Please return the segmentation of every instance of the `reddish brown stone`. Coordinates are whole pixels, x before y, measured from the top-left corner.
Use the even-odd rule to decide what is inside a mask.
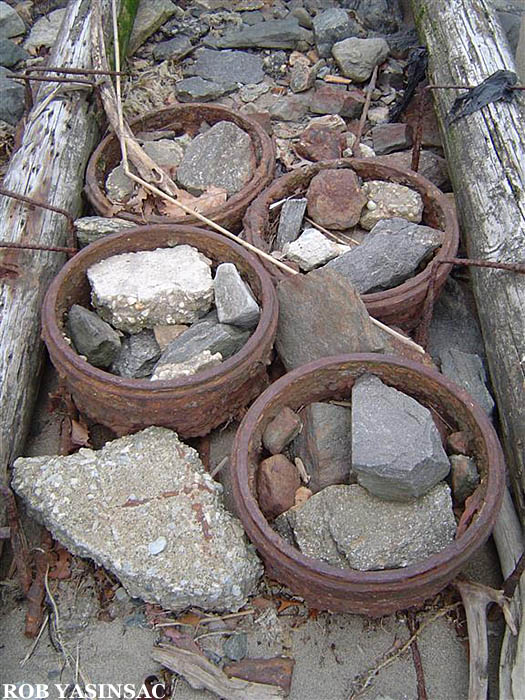
[[[271,121],[271,117],[269,112],[253,112],[245,115],[251,120],[253,120],[260,124],[261,127],[265,130],[267,134],[271,136],[273,132],[273,126]]]
[[[318,173],[311,181],[306,195],[308,202],[308,215],[318,224],[326,228],[343,230],[356,225],[359,221],[362,210],[367,200],[366,196],[361,192],[361,188],[356,174],[347,168],[343,170],[324,170]]]
[[[375,126],[371,131],[374,151],[378,155],[384,155],[410,147],[412,143],[412,126],[402,123],[388,123]]]
[[[472,450],[473,435],[468,431],[460,431],[451,434],[448,438],[447,443],[448,451],[453,454],[465,455],[469,455]]]
[[[304,131],[295,147],[295,149],[298,155],[312,161],[333,160],[342,157],[342,152],[345,147],[345,140],[342,135],[327,127],[310,126]]]
[[[283,454],[277,454],[262,461],[257,472],[257,487],[259,506],[266,518],[272,519],[289,509],[295,504],[295,493],[301,484],[297,468]]]
[[[365,100],[364,94],[361,90],[355,89],[347,90],[329,86],[321,86],[315,90],[310,107],[311,112],[317,114],[335,114],[352,119],[358,119],[362,112]]]
[[[418,170],[419,174],[429,180],[439,188],[444,191],[450,190],[451,185],[446,160],[432,151],[421,150]],[[410,169],[412,161],[412,150],[390,153],[389,155],[377,156],[380,161],[397,167]]]
[[[276,657],[268,659],[263,658],[249,659],[244,659],[241,661],[225,665],[223,669],[227,676],[239,678],[256,683],[279,686],[287,697],[289,695],[295,662],[294,658],[284,657]]]
[[[284,407],[273,420],[269,423],[264,432],[263,437],[263,443],[266,448],[271,454],[275,455],[281,452],[300,432],[302,428],[302,423],[300,417],[288,407]]]

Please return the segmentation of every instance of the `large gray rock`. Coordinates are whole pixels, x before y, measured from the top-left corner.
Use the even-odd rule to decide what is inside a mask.
[[[367,197],[367,205],[362,211],[360,225],[367,230],[371,230],[377,223],[384,219],[402,218],[418,224],[422,218],[424,208],[422,199],[420,194],[414,190],[398,183],[379,180],[374,181],[370,180],[363,184],[362,191]]]
[[[307,204],[307,198],[300,198],[285,201],[281,209],[278,228],[275,245],[275,249],[282,251],[285,245],[296,240],[300,232]]]
[[[291,509],[276,519],[275,526],[279,533],[298,547],[303,554],[339,568],[352,568],[363,571],[390,569],[408,566],[421,561],[442,550],[454,541],[456,527],[449,486],[442,482],[416,502],[408,504],[384,501],[370,494],[358,485],[342,485],[330,486],[314,495],[300,507]]]
[[[208,319],[195,324],[176,338],[165,350],[155,366],[153,373],[153,379],[161,379],[174,378],[181,375],[184,368],[192,366],[191,362],[194,357],[200,357],[198,369],[203,369],[203,365],[214,366],[213,356],[220,354],[219,360],[226,359],[238,351],[245,343],[250,335],[250,331],[226,324],[218,323],[213,319]],[[208,364],[211,359],[212,365]],[[179,365],[183,365],[182,369]]]
[[[115,217],[110,218],[95,216],[87,216],[75,220],[75,228],[78,243],[80,247],[84,247],[97,240],[111,234],[118,233],[126,229],[136,228],[136,223]]]
[[[30,57],[28,53],[21,47],[10,40],[5,38],[0,38],[0,66],[6,67],[10,68],[20,61]]]
[[[402,22],[403,17],[400,5],[399,0],[345,0],[345,7],[356,12],[358,17],[367,29],[373,30],[387,34],[397,31]]]
[[[13,487],[28,505],[33,515],[51,531],[54,537],[76,555],[90,558],[116,575],[130,595],[175,611],[194,606],[211,610],[236,610],[244,604],[262,572],[262,568],[251,546],[247,545],[240,522],[223,509],[221,496],[222,488],[206,472],[196,451],[180,441],[175,433],[164,428],[153,427],[108,443],[99,451],[84,449],[70,456],[19,458],[14,465]]]
[[[230,263],[222,263],[217,268],[214,281],[215,295],[215,301],[218,319],[221,324],[230,324],[244,328],[252,328],[257,325],[260,314],[260,309],[249,287],[243,280],[234,264]]]
[[[192,65],[185,69],[184,74],[188,76],[198,76],[219,83],[227,81],[244,85],[261,83],[264,77],[262,57],[247,52],[227,50],[219,51],[203,48],[194,53],[196,59]]]
[[[128,55],[131,55],[177,11],[177,6],[170,0],[147,0],[147,2],[140,2],[138,8],[131,35],[128,48]]]
[[[121,348],[121,342],[119,334],[107,323],[100,318],[97,314],[79,305],[73,305],[69,311],[66,326],[68,335],[72,342],[74,347],[79,354],[85,356],[88,362],[95,367],[106,368],[111,364]]]
[[[466,353],[453,346],[441,352],[441,371],[449,378],[467,391],[478,404],[483,408],[487,415],[491,416],[493,412],[495,405],[494,401],[487,387],[488,378],[481,357],[476,354]]]
[[[350,408],[343,406],[320,402],[307,405],[301,415],[303,426],[302,431],[294,441],[292,448],[295,456],[300,457],[304,463],[311,478],[308,486],[314,493],[334,484],[348,484],[356,480],[352,470],[352,447],[351,432],[352,418]]]
[[[218,40],[216,45],[220,48],[256,48],[295,49],[300,42],[312,43],[312,32],[301,27],[295,18],[280,20],[267,20],[228,34]]]
[[[385,61],[389,54],[389,48],[387,42],[383,39],[379,38],[363,39],[352,37],[339,42],[333,45],[332,54],[336,62],[344,76],[356,82],[364,82],[370,77],[374,68],[378,65]]]
[[[254,154],[249,135],[233,123],[224,121],[217,123],[204,133],[194,138],[191,144],[187,148],[182,161],[177,170],[177,182],[192,193],[201,194],[211,185],[224,188],[230,195],[238,192],[251,178],[254,168]]]
[[[25,25],[19,14],[6,2],[0,2],[0,37],[7,38],[18,36],[25,33]]]
[[[335,270],[328,269],[327,266],[304,275],[296,275],[281,282],[277,290],[279,302],[279,318],[276,342],[276,347],[285,367],[289,371],[306,363],[320,358],[344,353],[367,352],[388,352],[390,348],[389,342],[379,330],[371,323],[370,318],[359,295],[349,282]]]
[[[224,82],[219,83],[214,81],[204,79],[200,77],[189,77],[176,82],[175,91],[177,97],[180,102],[205,102],[215,100],[224,95],[232,92],[237,89],[237,85],[229,81],[228,83]]]
[[[153,49],[153,58],[157,61],[163,61],[167,59],[178,60],[185,55],[191,50],[192,46],[190,39],[186,36],[181,34],[167,41],[156,43]]]
[[[334,44],[352,36],[360,36],[362,31],[358,23],[349,16],[348,12],[340,8],[332,7],[318,13],[313,20],[314,37],[318,53],[320,57],[327,58],[331,56],[331,51]]]
[[[375,495],[386,500],[401,501],[410,501],[421,497],[448,475],[450,464],[442,445],[440,435],[430,411],[411,397],[385,384],[376,375],[364,375],[355,382],[352,392],[352,462],[359,484]]]
[[[195,248],[187,245],[180,245],[175,247],[115,255],[91,266],[86,272],[92,289],[92,303],[103,318],[116,328],[132,333],[158,325],[184,323],[191,323],[208,311],[213,300],[213,284],[210,261]]]
[[[320,266],[350,250],[348,246],[337,244],[315,228],[308,228],[294,241],[283,248],[287,259],[298,264],[301,270],[308,271]]]
[[[31,53],[36,53],[42,47],[49,48],[53,46],[60,30],[62,23],[67,11],[66,9],[59,8],[39,18],[32,27],[29,35],[24,44],[24,48]]]
[[[139,379],[148,377],[152,374],[153,368],[161,354],[160,347],[155,338],[153,331],[146,329],[138,333],[127,337],[123,341],[120,350],[111,367],[111,372],[122,377]]]
[[[178,140],[165,138],[149,141],[144,141],[142,147],[146,154],[152,158],[158,166],[171,173],[175,172],[176,168],[181,162],[184,155],[185,149]]]
[[[25,111],[25,89],[21,84],[7,77],[12,73],[5,68],[0,66],[0,119],[15,127]]]
[[[364,238],[362,243],[334,260],[329,262],[327,266],[337,271],[349,280],[361,294],[388,289],[399,285],[415,273],[420,263],[443,243],[444,233],[435,229],[411,223],[403,219],[395,218],[381,221]]]

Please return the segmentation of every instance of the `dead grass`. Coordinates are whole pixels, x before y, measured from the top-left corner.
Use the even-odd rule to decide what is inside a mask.
[[[156,65],[152,66],[146,61],[139,59],[131,62],[130,67],[135,74],[124,82],[122,87],[123,97],[123,111],[126,119],[133,119],[143,115],[148,112],[168,107],[175,102],[175,83],[182,78],[181,69],[168,60]]]

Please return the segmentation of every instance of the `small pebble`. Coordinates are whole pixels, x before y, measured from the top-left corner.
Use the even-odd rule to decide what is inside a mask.
[[[154,541],[148,544],[148,551],[150,555],[155,555],[159,554],[166,548],[167,542],[166,538],[163,536],[161,536]]]

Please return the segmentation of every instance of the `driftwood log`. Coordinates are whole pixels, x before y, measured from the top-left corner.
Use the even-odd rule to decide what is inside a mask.
[[[40,338],[40,310],[47,287],[66,259],[63,253],[0,248],[0,416],[0,483],[5,481],[8,467],[20,453],[26,438],[38,389],[43,350]],[[34,106],[27,118],[21,144],[12,159],[3,184],[5,189],[66,210],[74,218],[81,212],[84,171],[98,132],[94,108],[95,101],[90,87],[44,83],[37,92]],[[68,238],[68,219],[61,214],[37,207],[31,207],[7,196],[0,196],[0,241],[49,246],[66,246]],[[57,40],[49,60],[49,65],[73,68],[89,68],[91,64],[90,29],[90,0],[71,0]],[[105,13],[109,5],[108,0],[104,0]]]

